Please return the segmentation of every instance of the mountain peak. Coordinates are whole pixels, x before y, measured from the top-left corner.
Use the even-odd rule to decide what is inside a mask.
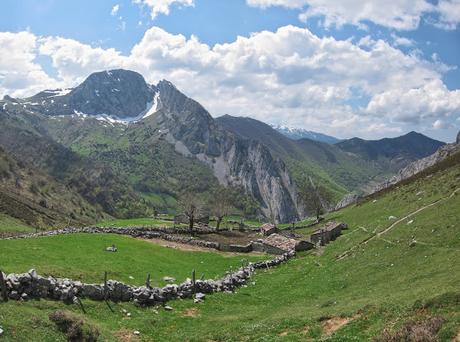
[[[119,69],[91,73],[82,83],[73,89],[57,90],[48,90],[44,91],[24,100],[32,109],[43,112],[49,115],[75,115],[100,116],[106,118],[125,120],[130,121],[148,114],[155,108],[158,101],[158,92],[157,87],[147,84],[143,76],[135,71]]]
[[[112,70],[107,70],[93,73],[89,75],[83,83],[94,80],[99,80],[117,82],[121,82],[123,81],[137,79],[138,82],[146,84],[144,77],[139,73],[131,70],[121,69],[114,69]]]

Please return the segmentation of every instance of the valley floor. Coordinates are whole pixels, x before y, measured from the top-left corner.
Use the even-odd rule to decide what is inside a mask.
[[[47,316],[58,309],[71,311],[99,330],[103,340],[186,341],[303,341],[307,340],[356,341],[379,339],[389,341],[412,334],[447,341],[453,340],[460,332],[460,226],[459,220],[460,192],[456,192],[460,178],[460,168],[456,165],[398,187],[364,203],[330,214],[326,218],[347,222],[349,227],[342,236],[319,252],[301,253],[294,259],[279,267],[258,272],[247,287],[239,289],[235,294],[220,293],[208,296],[203,303],[195,304],[190,300],[169,302],[174,310],[168,311],[161,308],[140,308],[130,304],[115,304],[113,313],[102,303],[83,301],[87,313],[83,314],[78,306],[49,301],[9,302],[0,304],[0,324],[5,330],[4,340],[65,341]],[[100,282],[102,271],[111,269],[114,278],[138,284],[143,282],[146,272],[151,270],[158,280],[163,275],[175,276],[178,280],[187,277],[194,265],[204,265],[196,271],[212,277],[231,265],[238,265],[241,258],[220,256],[214,253],[196,253],[167,249],[159,255],[154,253],[154,245],[141,241],[129,246],[124,237],[75,235],[32,240],[0,241],[0,266],[10,272],[26,271],[34,266],[40,272]],[[105,255],[96,258],[91,252],[112,244],[115,238],[123,257],[115,261],[120,255]],[[76,249],[62,249],[63,243]],[[86,239],[77,245],[75,239]],[[140,331],[140,336],[134,336],[133,331]],[[131,316],[127,317],[123,310],[129,311]]]

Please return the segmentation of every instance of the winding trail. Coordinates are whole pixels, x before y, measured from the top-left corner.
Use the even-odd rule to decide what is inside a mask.
[[[349,255],[357,248],[368,243],[370,241],[376,238],[379,238],[391,230],[397,225],[406,220],[412,217],[422,211],[433,206],[434,206],[451,198],[458,192],[460,191],[460,188],[457,188],[448,196],[437,200],[414,211],[399,219],[393,223],[388,227],[382,231],[371,236],[365,239],[356,245],[352,247],[336,257],[336,260],[341,260]],[[363,227],[358,227],[361,228]]]

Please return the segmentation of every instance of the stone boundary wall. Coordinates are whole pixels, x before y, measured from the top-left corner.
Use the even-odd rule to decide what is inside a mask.
[[[249,263],[235,271],[229,272],[221,279],[196,280],[195,283],[189,279],[179,285],[170,284],[160,288],[145,286],[136,287],[113,280],[109,280],[105,283],[99,284],[86,284],[79,281],[50,277],[42,277],[34,270],[21,274],[2,274],[6,291],[7,298],[14,300],[43,299],[59,300],[69,304],[77,303],[84,298],[98,301],[109,300],[116,302],[131,302],[143,306],[162,305],[168,301],[180,298],[191,298],[196,294],[201,294],[195,298],[203,298],[203,294],[210,294],[216,292],[232,292],[247,282],[257,269],[263,269],[277,266],[287,261],[295,256],[295,250],[277,257],[271,260]]]
[[[92,234],[97,234],[101,233],[112,234],[127,235],[132,237],[150,239],[154,238],[206,248],[213,249],[224,252],[243,253],[249,253],[253,251],[264,252],[270,254],[281,255],[287,251],[281,249],[272,247],[263,243],[254,241],[245,245],[227,244],[223,244],[216,242],[194,239],[193,237],[168,234],[158,229],[138,228],[127,228],[87,227],[85,228],[67,228],[36,233],[20,235],[4,238],[1,240],[9,240],[61,235],[81,233]]]
[[[217,242],[206,241],[178,235],[169,234],[160,229],[138,228],[140,227],[133,228],[93,227],[87,227],[83,228],[67,228],[47,231],[43,232],[20,235],[5,238],[2,240],[9,240],[30,238],[60,235],[73,234],[79,233],[94,234],[104,233],[109,234],[129,235],[133,237],[151,239],[155,238],[197,246],[207,248],[218,249],[219,245]]]
[[[101,233],[112,234],[126,235],[137,238],[154,239],[160,239],[205,248],[213,249],[225,252],[241,253],[260,252],[277,255],[281,255],[288,251],[271,246],[260,241],[253,241],[245,245],[227,244],[197,239],[187,236],[168,234],[169,230],[165,229],[133,227],[118,228],[112,227],[86,227],[84,228],[66,228],[36,233],[32,233],[7,237],[0,240],[8,240],[29,238],[50,236],[70,234],[80,233],[93,234],[97,234]],[[213,229],[212,233],[217,233]]]

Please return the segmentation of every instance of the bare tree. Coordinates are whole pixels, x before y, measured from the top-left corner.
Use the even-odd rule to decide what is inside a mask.
[[[189,229],[192,236],[194,232],[193,230],[195,222],[202,216],[204,212],[204,208],[203,203],[200,198],[195,195],[195,194],[191,192],[187,192],[180,196],[178,203],[178,207],[180,212],[187,217],[189,224]]]
[[[315,213],[317,221],[319,221],[321,214],[323,214],[327,207],[327,198],[331,196],[329,192],[323,185],[315,185],[310,176],[309,181],[304,188],[302,192],[302,196],[306,204],[308,211]]]
[[[229,215],[229,213],[231,206],[231,200],[229,194],[222,188],[218,188],[220,189],[215,192],[210,204],[211,214],[216,217],[216,229],[218,230],[224,217]]]

